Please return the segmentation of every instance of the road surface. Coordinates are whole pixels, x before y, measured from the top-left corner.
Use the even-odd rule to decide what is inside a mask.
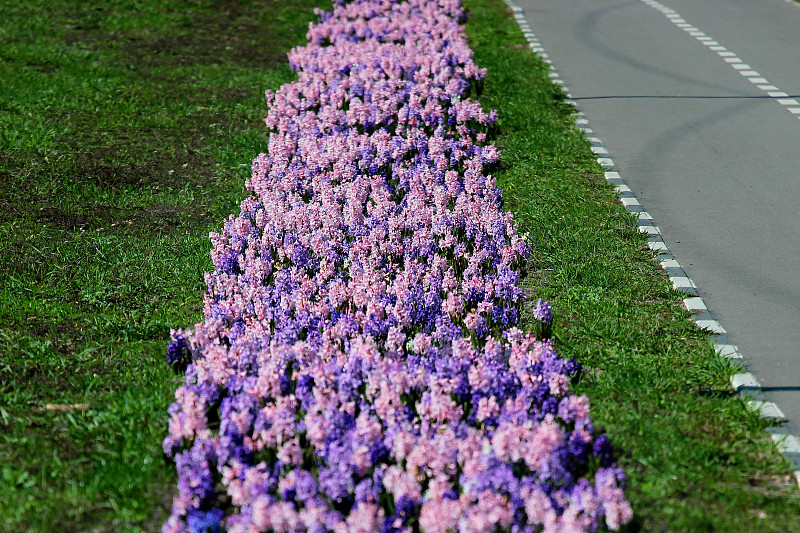
[[[789,420],[788,431],[800,435],[800,103],[800,7],[786,0],[570,0],[515,0],[593,129],[613,158],[617,169],[662,232],[665,243],[695,283],[712,314],[728,332],[728,341],[738,346],[750,370],[760,380],[768,400],[776,402]]]

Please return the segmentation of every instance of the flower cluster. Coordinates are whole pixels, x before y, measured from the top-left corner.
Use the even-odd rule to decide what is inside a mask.
[[[472,98],[485,73],[474,64],[459,22],[464,15],[458,0],[341,0],[308,31],[309,44],[288,54],[299,79],[268,95],[269,149],[255,160],[248,187],[253,193],[218,234],[212,234],[214,273],[206,275],[205,320],[192,331],[175,333],[167,355],[176,368],[186,367],[186,383],[177,390],[163,449],[178,467],[178,491],[164,531],[390,532],[591,531],[618,528],[632,516],[608,439],[593,430],[587,398],[570,394],[569,383],[580,367],[559,357],[548,340],[537,339],[516,328],[523,299],[518,272],[529,253],[489,172],[499,153],[486,139],[496,119]],[[551,306],[540,301],[535,313],[544,326],[552,320]]]

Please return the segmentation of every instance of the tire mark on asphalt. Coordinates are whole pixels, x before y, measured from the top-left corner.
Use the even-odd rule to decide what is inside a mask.
[[[610,47],[601,39],[597,38],[597,26],[607,16],[614,11],[639,5],[640,0],[628,2],[595,10],[578,21],[573,32],[573,37],[578,41],[584,43],[600,54],[616,62],[659,77],[675,81],[681,81],[690,85],[721,91],[725,93],[730,92],[730,87],[707,82],[697,78],[676,73],[638,60],[622,51]],[[736,96],[748,96],[743,93]]]
[[[676,26],[718,55],[721,59],[751,83],[755,85],[769,97],[785,108],[793,115],[800,119],[800,102],[793,98],[770,82],[734,53],[688,22],[676,11],[655,0],[638,0],[642,3],[654,9],[662,14]],[[790,3],[797,5],[793,0],[786,0]]]

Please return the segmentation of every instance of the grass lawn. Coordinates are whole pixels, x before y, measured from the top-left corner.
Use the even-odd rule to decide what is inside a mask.
[[[0,531],[86,531],[157,530],[167,515],[175,482],[174,468],[163,461],[160,443],[166,433],[166,411],[178,382],[164,362],[169,327],[189,327],[200,320],[204,271],[211,269],[209,231],[218,230],[227,214],[237,212],[252,158],[266,147],[264,91],[293,79],[284,53],[303,41],[314,5],[329,6],[329,1],[261,0],[235,2],[164,0],[100,2],[23,0],[4,4],[0,21],[0,382]]]
[[[302,41],[314,6],[328,7],[330,2],[302,0],[122,0],[112,3],[21,1],[4,6],[0,24],[0,344],[0,531],[156,531],[167,514],[175,481],[174,468],[163,461],[160,443],[166,432],[166,411],[178,382],[163,362],[169,327],[188,327],[201,319],[203,272],[211,268],[208,234],[238,208],[251,159],[265,148],[263,91],[292,79],[284,53]],[[503,163],[497,174],[509,208],[536,245],[527,278],[532,294],[550,299],[556,311],[558,344],[562,356],[577,356],[587,368],[578,390],[591,396],[595,420],[606,428],[622,452],[638,527],[646,531],[800,531],[800,495],[788,480],[788,470],[762,430],[764,424],[730,393],[726,378],[733,370],[715,357],[706,337],[694,327],[632,221],[605,182],[585,140],[572,125],[560,91],[547,80],[545,66],[531,53],[501,0],[465,0],[471,18],[467,30],[479,64],[489,69],[482,100],[485,108],[501,109]]]

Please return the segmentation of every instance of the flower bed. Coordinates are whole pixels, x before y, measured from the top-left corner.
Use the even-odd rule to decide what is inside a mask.
[[[206,276],[205,320],[190,332],[176,332],[167,352],[171,363],[186,373],[186,383],[177,390],[164,449],[178,467],[178,493],[164,531],[539,531],[588,531],[620,527],[632,514],[622,492],[623,474],[614,464],[609,440],[593,430],[587,398],[569,394],[569,381],[579,370],[577,363],[560,359],[548,340],[538,340],[516,328],[523,297],[518,272],[528,253],[489,171],[499,154],[486,140],[496,117],[483,111],[472,95],[485,73],[474,64],[459,23],[464,12],[454,0],[363,0],[336,4],[309,32],[309,44],[288,54],[299,79],[268,95],[269,154],[257,157],[248,186],[254,193],[212,238],[215,273]],[[552,315],[549,306],[539,301],[536,313],[546,323]]]

